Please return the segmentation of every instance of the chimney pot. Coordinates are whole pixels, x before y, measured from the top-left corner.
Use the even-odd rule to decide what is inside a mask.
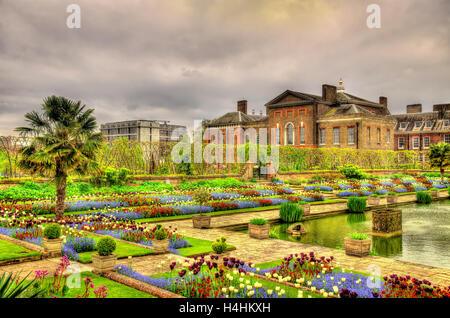
[[[422,111],[422,104],[410,104],[412,105],[407,105],[407,113],[421,113]]]
[[[239,111],[245,114],[247,114],[247,100],[241,100],[237,102],[237,111]]]
[[[336,86],[328,85],[329,84],[325,84],[323,85],[322,86],[322,97],[325,101],[329,102],[334,103],[337,101],[337,90]]]

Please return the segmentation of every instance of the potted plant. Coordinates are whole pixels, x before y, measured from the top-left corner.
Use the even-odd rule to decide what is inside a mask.
[[[61,255],[61,250],[62,246],[63,238],[61,238],[61,226],[56,223],[53,223],[46,225],[43,232],[44,236],[43,241],[42,239],[44,249],[46,253],[50,256],[56,257]]]
[[[430,188],[429,191],[430,195],[434,198],[439,198],[440,194],[439,190],[435,188]]]
[[[195,202],[197,202],[200,206],[200,213],[199,215],[195,215],[192,217],[193,223],[193,227],[196,228],[210,228],[211,219],[211,215],[204,215],[202,209],[202,205],[209,201],[211,198],[211,196],[208,190],[200,188],[195,191],[194,192],[192,196]]]
[[[160,253],[164,253],[169,251],[169,243],[170,239],[168,237],[166,229],[163,228],[161,224],[156,224],[156,229],[154,233],[154,238],[152,241],[152,246],[154,251]]]
[[[104,236],[97,242],[96,248],[99,254],[93,254],[92,257],[93,267],[93,271],[96,273],[102,274],[109,271],[113,271],[116,264],[117,255],[112,253],[116,250],[116,242],[112,237],[108,236]]]
[[[221,254],[222,253],[226,250],[227,246],[226,242],[226,238],[222,236],[222,237],[215,240],[217,241],[213,243],[211,247],[213,251],[217,254]]]
[[[266,220],[264,219],[259,218],[255,218],[250,221],[250,222],[248,226],[248,229],[250,237],[258,239],[265,239],[269,238],[270,234],[270,226]]]
[[[389,191],[386,198],[387,202],[388,203],[392,204],[393,203],[397,203],[398,199],[398,197],[396,193],[397,192]]]
[[[379,205],[380,203],[380,197],[374,194],[368,197],[368,201],[367,199],[368,204],[373,205]]]
[[[360,233],[353,233],[348,237],[344,238],[345,250],[346,255],[353,256],[361,257],[368,256],[370,253],[371,241],[366,234]]]

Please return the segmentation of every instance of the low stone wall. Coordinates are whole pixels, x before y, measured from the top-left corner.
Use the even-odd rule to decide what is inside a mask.
[[[160,298],[185,298],[185,297],[157,287],[151,285],[137,280],[121,274],[114,272],[105,272],[102,276],[109,279],[125,285],[141,291]]]

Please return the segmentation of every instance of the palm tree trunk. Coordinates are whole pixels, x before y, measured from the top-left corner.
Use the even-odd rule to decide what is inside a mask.
[[[56,188],[57,186],[56,193],[56,202],[55,213],[56,219],[60,219],[63,218],[64,214],[65,207],[66,187],[66,182],[67,176],[63,176],[57,179],[59,179],[57,182]]]

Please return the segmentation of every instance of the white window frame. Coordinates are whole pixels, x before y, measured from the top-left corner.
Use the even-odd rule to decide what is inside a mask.
[[[443,126],[446,127],[450,126],[450,120],[447,119],[443,121]]]
[[[407,122],[400,122],[399,127],[399,129],[406,129],[407,127]],[[404,124],[404,128],[403,126]]]
[[[354,145],[355,143],[355,128],[354,126],[352,127],[347,127],[347,144],[350,145]],[[350,143],[350,131],[352,131],[352,140]]]
[[[415,121],[414,124],[414,128],[417,129],[421,128],[423,125],[423,121]],[[419,124],[419,126],[416,125]]]
[[[389,145],[390,141],[390,137],[391,133],[390,135],[390,129],[387,129],[386,132],[386,143],[388,143]]]
[[[291,122],[290,122],[285,125],[285,145],[287,145],[291,146],[295,145],[295,125]],[[288,126],[291,125],[292,129],[292,144],[289,144],[288,141]]]
[[[415,149],[419,149],[420,147],[420,138],[418,137],[412,137],[412,148]],[[417,146],[415,146],[415,141],[417,141]]]
[[[299,129],[299,144],[301,145],[305,145],[306,143],[306,128],[304,126],[300,126]],[[302,130],[303,132],[303,141],[302,138]]]
[[[339,145],[340,143],[340,127],[334,127],[333,130],[333,142],[335,145]],[[337,135],[336,133],[337,131]],[[336,140],[337,138],[337,142]]]
[[[399,137],[398,140],[398,149],[404,149],[405,143],[404,137]],[[403,145],[404,146],[401,146],[401,142]]]
[[[320,130],[319,128],[319,145],[325,145],[326,143],[326,132],[325,128],[321,128]]]
[[[444,142],[446,143],[450,143],[450,134],[446,134],[445,136],[444,134]],[[448,140],[445,139],[449,138],[448,139]]]
[[[427,128],[431,128],[433,125],[433,121],[429,120],[425,122],[425,127]],[[428,125],[429,124],[431,125]]]
[[[423,147],[424,149],[428,149],[430,145],[430,137],[428,136],[424,136],[423,139]],[[426,145],[425,140],[428,140],[428,145]]]

